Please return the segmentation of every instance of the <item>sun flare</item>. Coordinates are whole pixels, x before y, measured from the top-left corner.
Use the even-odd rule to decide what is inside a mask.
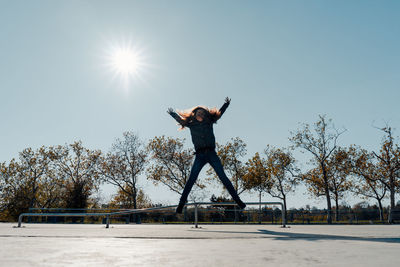
[[[139,47],[134,45],[132,41],[128,41],[128,42],[110,45],[106,52],[106,64],[108,69],[112,72],[113,76],[113,80],[119,81],[125,88],[129,88],[133,81],[138,80],[143,81],[143,73],[146,67],[143,50]]]
[[[140,63],[140,59],[137,53],[133,49],[125,48],[126,49],[120,48],[122,49],[116,49],[113,53],[111,57],[111,64],[114,71],[123,75],[132,75],[137,73],[139,69]]]

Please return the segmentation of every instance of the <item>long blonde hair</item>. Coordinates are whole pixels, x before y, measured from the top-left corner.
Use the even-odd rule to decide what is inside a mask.
[[[206,111],[206,115],[212,123],[216,123],[217,121],[221,116],[221,112],[216,108],[210,108],[203,106],[197,106],[190,109],[182,111],[177,111],[177,112],[180,116],[181,117],[183,122],[180,129],[184,129],[190,122],[192,122],[195,117],[195,114],[197,110],[202,109]]]

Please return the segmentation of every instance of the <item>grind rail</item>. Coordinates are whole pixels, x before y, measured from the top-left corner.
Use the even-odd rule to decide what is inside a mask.
[[[110,222],[110,217],[120,215],[125,215],[141,213],[152,211],[164,210],[169,209],[173,209],[177,207],[177,205],[173,205],[169,206],[165,206],[148,208],[138,209],[132,209],[114,212],[87,213],[23,213],[19,215],[18,223],[18,227],[21,227],[23,217],[30,217],[28,216],[37,217],[90,217],[94,216],[106,218],[106,228],[109,228]],[[236,206],[237,204],[233,202],[198,202],[196,203],[188,203],[184,206],[194,206],[195,210],[195,219],[194,223],[196,228],[198,228],[198,207],[202,205],[217,206]],[[281,206],[282,222],[282,227],[286,227],[286,220],[284,207],[283,203],[279,202],[245,202],[246,205],[277,205]]]

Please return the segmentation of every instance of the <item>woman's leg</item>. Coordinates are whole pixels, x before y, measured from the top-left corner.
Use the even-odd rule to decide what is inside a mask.
[[[184,189],[179,202],[179,205],[176,210],[177,213],[182,213],[182,210],[187,200],[189,194],[193,186],[197,179],[200,172],[203,167],[207,162],[204,157],[203,155],[196,155],[195,160],[192,167],[188,180],[185,185]]]
[[[232,197],[234,201],[238,204],[241,209],[245,208],[246,206],[240,199],[240,198],[233,186],[231,182],[226,175],[223,169],[222,163],[221,163],[220,159],[216,153],[217,152],[210,152],[206,155],[208,155],[208,159],[211,166],[213,167],[217,174],[219,178],[222,182]]]

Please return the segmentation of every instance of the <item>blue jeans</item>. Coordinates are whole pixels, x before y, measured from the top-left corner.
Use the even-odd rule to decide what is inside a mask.
[[[194,184],[197,179],[200,172],[204,165],[208,163],[212,166],[219,178],[234,200],[239,203],[241,201],[237,193],[232,184],[224,172],[222,164],[218,156],[215,151],[209,151],[205,152],[196,154],[196,156],[191,171],[189,178],[186,184],[180,199],[179,205],[184,205],[186,202],[189,194]]]

